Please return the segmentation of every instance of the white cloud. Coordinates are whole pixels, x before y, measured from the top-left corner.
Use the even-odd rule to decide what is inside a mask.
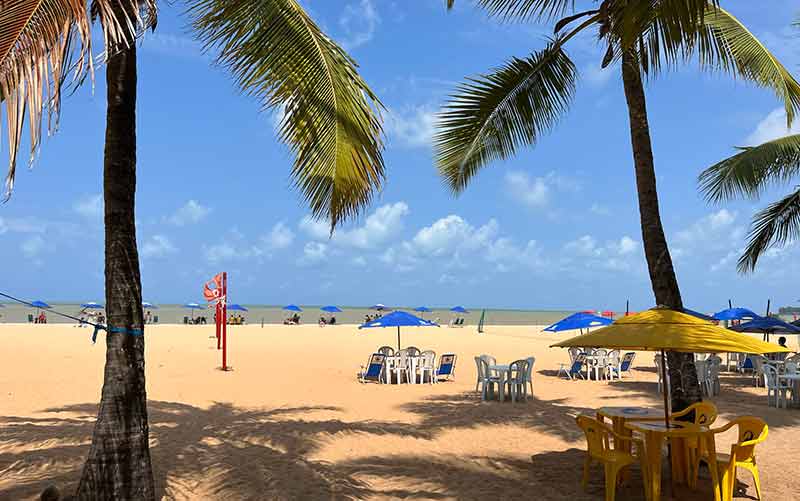
[[[627,236],[623,236],[618,243],[618,253],[622,255],[630,254],[635,252],[639,249],[638,242]]]
[[[35,235],[28,238],[22,242],[20,248],[25,257],[29,258],[33,258],[38,256],[45,248],[45,242],[44,238],[40,235]]]
[[[678,232],[675,237],[674,254],[678,257],[689,255],[697,251],[706,252],[711,251],[728,250],[731,242],[736,242],[744,236],[745,231],[743,227],[736,225],[737,213],[723,208],[707,215],[696,221],[688,227]]]
[[[605,69],[601,68],[597,61],[593,61],[585,66],[581,74],[589,85],[596,87],[602,87],[608,82],[610,78],[616,74],[615,66],[606,67]]]
[[[102,195],[98,194],[99,195],[86,196],[75,202],[72,209],[78,214],[88,219],[101,219],[103,215],[104,204]]]
[[[402,229],[403,218],[409,213],[408,205],[404,202],[399,202],[392,204],[387,204],[378,208],[367,217],[363,225],[352,229],[337,229],[330,239],[331,243],[341,246],[363,249],[373,248],[382,243]],[[312,239],[320,241],[329,239],[329,224],[306,216],[299,223],[299,229]]]
[[[422,105],[420,106],[408,106],[400,109],[388,108],[385,120],[385,131],[391,144],[410,148],[425,147],[431,147],[435,129],[437,109],[431,106]]]
[[[784,108],[777,108],[769,113],[767,116],[758,123],[755,129],[745,140],[746,145],[757,145],[791,134],[800,134],[800,125],[796,121],[791,128],[787,128],[787,122]]]
[[[611,214],[611,213],[610,209],[600,204],[594,203],[593,203],[590,208],[590,212],[597,215],[603,216],[607,216]]]
[[[8,227],[5,221],[1,216],[0,219],[0,236],[8,231]]]
[[[570,191],[578,191],[580,187],[575,181],[561,176],[554,172],[550,172],[543,176],[533,178],[528,173],[521,171],[508,171],[505,176],[505,182],[506,190],[510,197],[520,203],[532,208],[539,209],[549,205],[553,191],[565,192]]]
[[[274,225],[269,234],[262,237],[261,241],[264,246],[269,249],[283,249],[289,247],[292,243],[295,236],[291,229],[287,227],[282,220]]]
[[[302,257],[298,260],[298,264],[303,265],[311,265],[319,263],[326,260],[328,256],[328,245],[320,242],[309,242],[304,246]]]
[[[380,15],[371,0],[361,0],[357,2],[350,3],[345,6],[339,19],[339,25],[344,35],[341,41],[342,46],[346,50],[351,50],[363,45],[371,41],[381,21]]]
[[[211,209],[202,205],[194,200],[189,200],[186,204],[178,209],[173,215],[168,218],[169,222],[177,226],[183,226],[200,222],[202,220],[211,212]]]
[[[143,258],[159,258],[177,252],[177,248],[172,243],[169,238],[163,235],[154,235],[147,240],[142,244],[140,253]]]
[[[243,257],[231,243],[224,242],[226,243],[215,244],[204,249],[204,253],[206,258],[209,262],[214,263],[236,259]]]
[[[351,260],[351,264],[358,267],[366,267],[367,265],[367,260],[362,256],[356,256]]]
[[[497,222],[493,219],[479,228],[475,228],[458,215],[449,215],[436,221],[431,225],[418,231],[411,241],[414,250],[419,253],[437,256],[464,249],[473,249],[486,244],[495,236],[498,230]]]
[[[589,268],[594,268],[614,270],[630,270],[637,262],[642,263],[638,255],[639,243],[632,238],[626,235],[617,240],[613,240],[600,244],[592,235],[585,235],[565,244],[564,249],[567,254],[578,258],[581,264]]]

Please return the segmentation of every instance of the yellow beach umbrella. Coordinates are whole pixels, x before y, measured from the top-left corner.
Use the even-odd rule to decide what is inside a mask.
[[[660,351],[663,359],[665,351],[671,351],[695,353],[766,353],[789,352],[786,348],[717,326],[712,323],[690,315],[661,307],[624,317],[605,327],[600,328],[591,333],[579,336],[551,345],[551,347],[579,347],[608,348],[647,351]],[[669,426],[668,393],[664,391],[665,425]],[[667,389],[666,364],[662,363],[662,379]]]

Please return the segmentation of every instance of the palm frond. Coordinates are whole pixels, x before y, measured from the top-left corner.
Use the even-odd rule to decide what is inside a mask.
[[[208,50],[219,50],[217,63],[231,71],[242,91],[257,98],[266,107],[284,109],[279,135],[296,156],[292,172],[296,184],[316,217],[329,219],[333,228],[342,220],[354,216],[370,202],[375,190],[379,189],[384,178],[381,104],[357,71],[357,65],[335,42],[325,35],[295,0],[191,0],[189,10],[197,35]]]
[[[754,147],[741,148],[740,152],[704,170],[699,177],[700,190],[709,201],[718,202],[738,197],[757,198],[770,185],[786,183],[800,174],[800,134],[779,138]]]
[[[155,20],[155,0],[116,0],[94,0],[91,15],[86,0],[3,0],[0,10],[0,99],[5,109],[5,125],[7,130],[9,154],[9,167],[6,179],[6,197],[10,196],[14,184],[17,161],[24,121],[28,119],[30,131],[30,162],[41,144],[43,116],[47,113],[48,133],[57,130],[62,86],[71,71],[76,82],[93,71],[91,27],[93,17],[98,18],[103,25],[107,47],[131,40],[131,36],[140,26],[150,23],[140,16],[140,8],[149,13],[147,19]],[[115,15],[114,6],[130,6],[125,16]]]
[[[738,262],[738,269],[742,274],[754,270],[758,260],[769,248],[783,245],[791,239],[800,238],[800,189],[788,195],[782,199],[768,206],[754,216],[751,230],[748,235],[748,244]]]
[[[437,164],[440,173],[454,193],[460,193],[478,170],[493,160],[509,158],[519,146],[535,144],[542,134],[550,130],[559,118],[567,109],[574,95],[577,75],[576,67],[556,41],[541,51],[523,59],[515,58],[489,74],[471,78],[459,87],[438,118],[437,132],[434,138]]]
[[[501,18],[505,20],[553,19],[562,16],[573,7],[574,10],[574,0],[475,0],[477,4],[486,10],[490,16]],[[448,10],[454,6],[455,0],[446,0]]]

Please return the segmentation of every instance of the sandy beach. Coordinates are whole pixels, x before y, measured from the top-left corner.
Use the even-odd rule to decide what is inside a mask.
[[[558,365],[568,359],[565,351],[547,346],[570,335],[541,334],[538,327],[490,326],[479,336],[474,327],[403,329],[403,345],[458,354],[456,381],[433,385],[360,385],[354,375],[375,348],[396,343],[393,329],[358,330],[355,326],[229,326],[229,362],[235,370],[222,373],[212,326],[159,325],[146,329],[147,382],[152,456],[157,493],[163,499],[415,499],[603,499],[603,474],[597,466],[586,494],[579,485],[586,443],[572,416],[606,405],[647,405],[660,408],[652,353],[638,353],[631,377],[620,382],[568,381],[557,378]],[[4,358],[0,378],[0,500],[33,499],[51,483],[67,493],[75,489],[89,444],[101,388],[105,347],[89,343],[90,330],[67,325],[5,325],[0,326]],[[764,500],[793,500],[800,491],[800,457],[795,453],[800,432],[800,411],[766,407],[766,390],[752,387],[747,379],[725,373],[720,396],[712,398],[720,410],[719,425],[736,416],[751,414],[764,418],[770,427],[768,440],[757,449]],[[535,398],[525,403],[481,402],[475,390],[475,356],[485,352],[504,362],[535,355]],[[618,492],[618,499],[644,499],[640,481],[635,473],[632,484]],[[697,492],[678,491],[680,499],[708,499],[707,483]],[[747,485],[747,497],[755,494],[749,474],[741,472],[739,479]],[[718,438],[718,450],[728,452],[731,434]]]

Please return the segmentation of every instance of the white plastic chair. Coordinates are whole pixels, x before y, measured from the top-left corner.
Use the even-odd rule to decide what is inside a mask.
[[[706,395],[710,395],[712,390],[711,389],[711,384],[708,376],[707,365],[705,360],[695,360],[694,363],[699,384],[703,393]]]
[[[418,372],[420,377],[420,383],[424,383],[426,372],[428,375],[430,384],[434,384],[437,378],[435,377],[436,369],[435,365],[436,355],[434,351],[426,350],[420,354],[420,360],[418,368]]]
[[[527,371],[525,377],[525,382],[530,386],[531,398],[533,398],[534,392],[533,387],[532,376],[532,372],[535,362],[535,357],[531,356],[526,359],[528,363]],[[526,397],[527,400],[527,394]]]
[[[527,400],[526,380],[529,364],[528,360],[518,360],[513,362],[509,366],[509,376],[505,383],[508,387],[512,403],[518,400],[521,392],[524,399]]]
[[[658,378],[658,389],[659,393],[663,393],[664,389],[665,383],[662,379],[662,375],[664,371],[662,369],[662,364],[667,362],[662,360],[661,354],[656,354],[654,361],[656,366]],[[667,379],[669,376],[667,373]]]
[[[708,372],[708,376],[710,380],[711,395],[719,395],[721,390],[719,375],[722,362],[722,358],[715,354],[713,354],[706,360]]]
[[[786,383],[779,379],[777,369],[769,364],[764,364],[762,368],[765,387],[767,388],[768,404],[770,407],[774,396],[776,407],[780,408],[782,405],[785,409],[787,406],[787,393],[792,392],[792,387]]]
[[[766,358],[762,356],[758,355],[750,355],[753,365],[753,377],[755,386],[760,386],[763,381],[764,381],[763,376],[763,366],[768,362]]]
[[[481,400],[487,400],[487,394],[491,394],[490,398],[494,396],[495,387],[502,391],[502,388],[499,388],[500,380],[499,376],[491,375],[488,367],[489,365],[485,358],[476,357],[476,362],[480,368],[479,372],[481,379],[480,383],[481,385]]]

